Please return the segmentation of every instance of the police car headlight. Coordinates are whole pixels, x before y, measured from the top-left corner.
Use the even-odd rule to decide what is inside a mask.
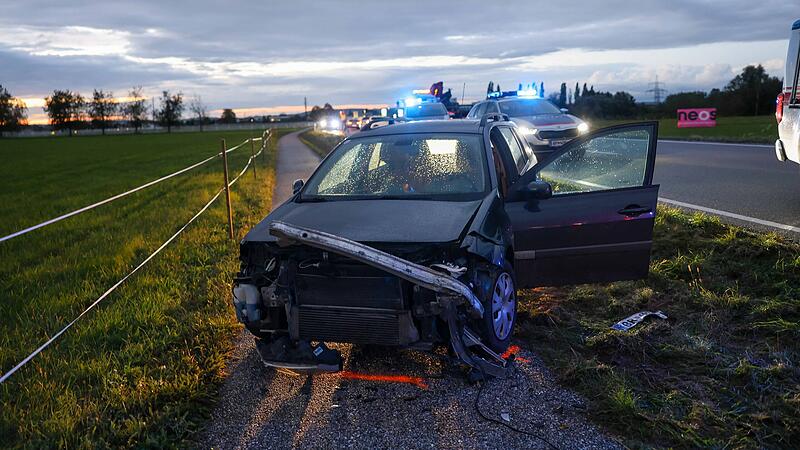
[[[528,136],[536,135],[538,133],[538,129],[525,127],[520,127],[519,129],[523,135]]]
[[[580,123],[577,128],[578,132],[582,134],[586,133],[589,131],[589,127],[587,123]]]
[[[327,120],[325,119],[323,119],[319,121],[319,125],[322,129],[323,128],[327,127]]]

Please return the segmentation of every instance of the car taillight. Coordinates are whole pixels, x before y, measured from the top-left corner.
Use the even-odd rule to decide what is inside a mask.
[[[775,116],[778,124],[780,124],[782,120],[784,104],[784,93],[781,93],[777,95],[776,106]]]

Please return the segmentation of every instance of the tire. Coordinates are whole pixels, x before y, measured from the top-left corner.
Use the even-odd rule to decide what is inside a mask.
[[[513,268],[509,263],[505,262],[503,268],[492,267],[478,276],[481,281],[478,296],[484,307],[484,316],[478,320],[478,329],[484,341],[485,345],[494,351],[501,354],[506,351],[510,344],[516,320],[517,307],[516,286]]]

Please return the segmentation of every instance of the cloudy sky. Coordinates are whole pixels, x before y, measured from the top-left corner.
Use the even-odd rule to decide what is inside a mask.
[[[28,102],[32,122],[41,119],[41,99],[54,89],[72,89],[90,96],[93,88],[103,88],[123,97],[133,85],[142,85],[148,97],[167,89],[200,96],[215,115],[224,107],[236,108],[239,115],[302,111],[304,95],[312,104],[387,104],[405,96],[411,89],[426,88],[440,79],[460,97],[465,82],[467,101],[481,98],[490,79],[508,89],[520,82],[543,81],[547,90],[557,89],[561,82],[587,82],[602,90],[627,90],[641,100],[649,100],[648,83],[658,78],[670,92],[721,87],[745,65],[759,63],[781,78],[790,26],[800,15],[794,0],[753,0],[515,1],[494,2],[463,0],[441,6],[428,1],[350,2],[293,0],[264,2],[214,1],[113,1],[47,2],[28,0],[4,3],[0,17],[0,84]]]

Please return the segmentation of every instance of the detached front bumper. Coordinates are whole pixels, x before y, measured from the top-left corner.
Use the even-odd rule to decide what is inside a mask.
[[[295,284],[294,288],[299,294],[285,305],[289,336],[296,342],[324,341],[380,344],[389,345],[407,345],[420,340],[419,333],[426,336],[430,330],[415,327],[412,309],[415,315],[423,308],[422,315],[440,319],[447,325],[450,344],[460,360],[483,375],[504,376],[506,369],[506,361],[483,344],[476,333],[469,329],[468,322],[481,318],[485,313],[482,303],[468,286],[449,274],[437,271],[363,244],[332,234],[275,221],[270,226],[270,233],[278,238],[276,243],[285,250],[309,247],[343,256],[347,259],[371,267],[383,276],[364,276],[355,284],[350,282],[354,277],[337,276],[319,277],[320,286],[326,286],[327,291],[316,290],[309,301],[302,301],[303,290],[315,290],[314,277],[291,276],[284,279],[285,284]],[[423,305],[415,303],[410,306],[392,305],[389,295],[382,296],[382,292],[398,278],[413,284],[415,292],[422,290],[428,292],[430,300]],[[336,300],[347,296],[350,291],[363,293],[366,288],[379,299],[359,305]],[[238,292],[258,292],[258,288],[237,284]],[[266,357],[265,362],[269,365],[280,366]],[[330,289],[341,282],[340,289]],[[250,297],[246,297],[246,304],[252,304]],[[239,300],[239,309],[244,304]]]

